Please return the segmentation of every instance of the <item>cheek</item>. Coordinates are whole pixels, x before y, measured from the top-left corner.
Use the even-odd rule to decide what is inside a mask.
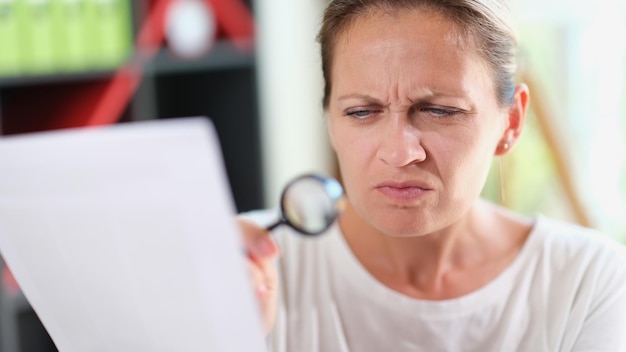
[[[329,121],[328,126],[329,134],[333,148],[340,159],[348,161],[349,160],[357,160],[365,155],[374,148],[372,140],[363,129],[353,128],[349,126],[342,120],[334,116],[335,121]]]
[[[373,144],[366,138],[362,138],[347,134],[342,134],[342,138],[335,143],[335,149],[341,168],[344,173],[348,172],[353,174],[363,172],[368,165],[371,165],[370,158],[374,149]]]
[[[493,155],[493,151],[490,147],[490,143],[486,142],[486,135],[481,138],[464,138],[459,136],[459,138],[452,138],[441,141],[431,155],[437,165],[437,169],[443,182],[447,184],[447,187],[455,198],[460,195],[471,193],[472,195],[479,194],[483,186],[490,167]]]
[[[359,183],[360,179],[364,181],[367,170],[373,166],[372,157],[375,156],[376,146],[374,136],[369,136],[365,131],[346,127],[338,123],[329,123],[329,133],[332,145],[335,151],[344,182],[353,183]]]

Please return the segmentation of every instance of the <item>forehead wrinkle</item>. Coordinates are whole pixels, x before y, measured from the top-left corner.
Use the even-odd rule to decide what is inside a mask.
[[[378,71],[373,73],[370,68],[367,75],[355,71],[360,80],[367,79],[366,85],[360,93],[388,102],[392,100],[398,101],[402,98],[409,102],[428,97],[450,96],[455,97],[468,97],[473,100],[471,89],[465,79],[459,82],[458,76],[466,76],[468,62],[457,58],[471,56],[470,62],[478,63],[482,69],[488,68],[486,63],[475,50],[471,50],[471,35],[461,30],[460,25],[436,12],[431,18],[443,25],[443,31],[439,31],[440,39],[439,45],[447,46],[450,50],[429,50],[428,45],[407,45],[407,40],[422,40],[420,36],[407,37],[403,35],[394,36],[392,31],[399,31],[397,24],[401,17],[378,11],[360,15],[337,36],[336,53],[349,60],[342,63],[342,70],[351,66],[369,54],[377,58],[382,65],[373,65]],[[380,22],[389,22],[390,34],[385,36],[383,41],[373,42],[361,39],[371,32],[372,20],[380,27]],[[459,74],[456,78],[447,74],[440,74],[431,70],[429,62],[441,63],[447,61],[451,64],[443,65],[449,71],[453,67]],[[397,60],[406,59],[410,62],[414,56],[416,62],[424,62],[424,68],[417,65],[404,65],[402,70],[393,71],[392,64]],[[483,85],[491,86],[493,82],[484,77]],[[412,50],[391,50],[400,46],[410,48]],[[424,37],[426,44],[430,38]],[[360,44],[354,46],[353,40]],[[426,59],[421,61],[418,57]],[[414,78],[420,76],[419,80]]]

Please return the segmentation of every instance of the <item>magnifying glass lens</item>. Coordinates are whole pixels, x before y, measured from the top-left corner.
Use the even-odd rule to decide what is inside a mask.
[[[302,234],[307,235],[315,235],[320,234],[330,227],[337,217],[339,213],[338,208],[338,202],[343,194],[343,190],[340,184],[335,179],[329,178],[314,174],[309,174],[297,178],[288,184],[284,190],[281,199],[281,206],[282,218],[279,222],[267,229],[271,229],[282,223],[286,224]]]

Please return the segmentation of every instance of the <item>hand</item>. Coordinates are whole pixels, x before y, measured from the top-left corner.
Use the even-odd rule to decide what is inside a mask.
[[[242,230],[243,238],[246,249],[248,266],[250,270],[253,283],[261,310],[265,332],[267,335],[272,329],[276,318],[277,282],[277,276],[276,269],[272,261],[279,253],[278,248],[276,244],[269,235],[268,231],[243,218],[237,218]]]

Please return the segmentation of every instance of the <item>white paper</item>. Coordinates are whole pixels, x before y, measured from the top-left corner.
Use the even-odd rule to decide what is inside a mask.
[[[102,128],[91,128],[0,138],[0,251],[30,303],[61,352],[109,351],[113,352],[264,351],[260,317],[243,259],[239,234],[234,218],[235,211],[213,125],[202,117],[119,124]]]

